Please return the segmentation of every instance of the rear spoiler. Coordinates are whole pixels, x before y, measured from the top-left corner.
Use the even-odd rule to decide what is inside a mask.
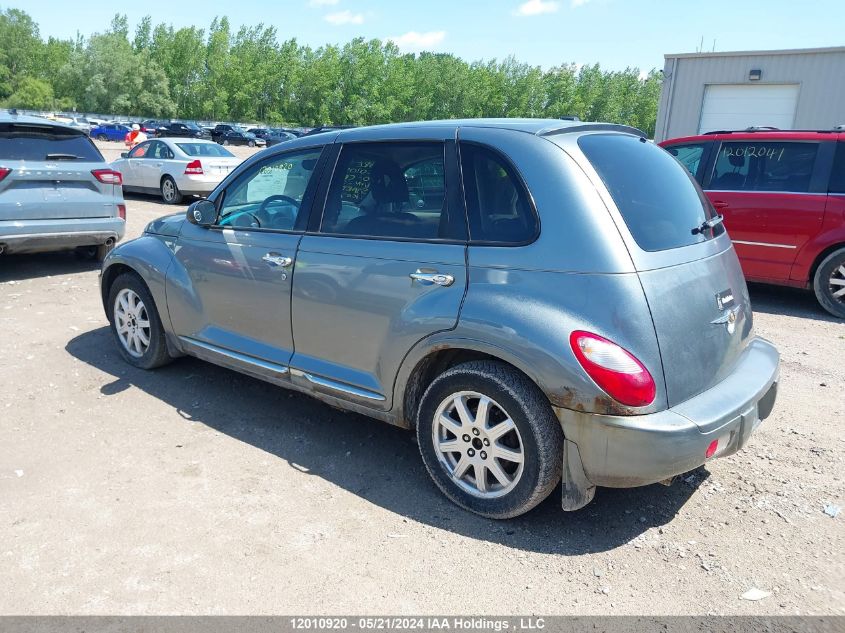
[[[618,124],[598,123],[576,123],[558,127],[542,129],[536,134],[539,136],[548,136],[560,134],[580,132],[599,131],[617,132],[629,134],[643,138],[647,138],[647,134],[641,130],[632,126]]]

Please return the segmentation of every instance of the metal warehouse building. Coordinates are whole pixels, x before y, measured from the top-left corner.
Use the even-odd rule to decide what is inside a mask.
[[[664,76],[655,132],[655,141],[718,130],[740,130],[752,126],[770,126],[782,129],[828,129],[845,123],[845,47],[763,51],[678,54],[665,56]]]

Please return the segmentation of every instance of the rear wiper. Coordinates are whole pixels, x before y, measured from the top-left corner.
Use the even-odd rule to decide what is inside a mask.
[[[51,153],[47,154],[45,160],[76,160],[84,158],[73,154],[64,153]]]
[[[723,222],[724,218],[722,215],[717,215],[705,221],[697,227],[693,228],[691,232],[693,235],[702,234],[708,230],[713,230],[715,227]]]

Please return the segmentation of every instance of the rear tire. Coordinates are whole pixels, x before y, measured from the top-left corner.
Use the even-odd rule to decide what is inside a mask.
[[[813,288],[819,304],[829,313],[839,318],[845,319],[845,248],[840,248],[829,255],[821,262],[816,271],[813,281]]]
[[[137,274],[129,272],[119,275],[112,284],[108,292],[107,312],[111,330],[120,354],[128,364],[144,369],[152,369],[169,363],[172,359],[168,352],[162,323],[153,299],[145,284]]]
[[[178,204],[182,202],[183,196],[179,190],[174,179],[170,176],[167,175],[162,178],[160,186],[163,201],[167,204]]]
[[[562,429],[542,391],[524,375],[499,361],[474,361],[455,366],[436,378],[423,395],[417,418],[417,438],[423,460],[433,481],[447,497],[462,508],[489,518],[504,519],[518,516],[532,509],[551,493],[561,479],[563,447]]]
[[[104,134],[100,134],[95,138],[100,141],[106,141],[108,140],[106,135]]]

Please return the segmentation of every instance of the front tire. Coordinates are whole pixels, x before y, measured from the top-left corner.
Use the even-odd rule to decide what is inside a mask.
[[[453,367],[436,378],[423,395],[417,418],[417,438],[423,460],[430,475],[442,492],[457,505],[487,518],[502,519],[516,517],[532,509],[550,494],[562,477],[563,433],[547,399],[537,386],[524,375],[503,363],[495,361],[473,361]]]
[[[251,147],[255,147],[256,144],[255,141],[251,140],[248,141],[248,146]]]
[[[163,201],[167,204],[178,204],[182,202],[183,196],[179,190],[174,179],[170,176],[164,176],[161,181],[160,188]]]
[[[813,288],[818,301],[824,309],[834,316],[845,319],[845,248],[840,248],[829,255],[821,262],[816,271],[813,282]]]
[[[100,134],[95,138],[100,141],[106,141],[108,140],[106,135],[104,134]]]
[[[110,288],[107,302],[110,327],[120,353],[127,363],[143,369],[152,369],[166,364],[172,360],[168,352],[163,326],[152,296],[143,281],[134,273],[123,273],[117,277]]]

